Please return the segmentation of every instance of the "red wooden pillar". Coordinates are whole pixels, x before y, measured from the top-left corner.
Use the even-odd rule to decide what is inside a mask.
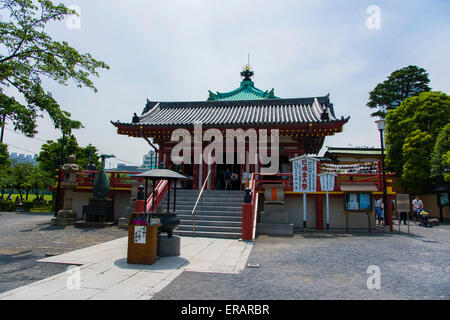
[[[211,183],[210,184],[210,188],[211,190],[215,190],[216,188],[216,163],[212,163],[214,164],[211,164],[211,174],[210,179]]]
[[[245,240],[249,240],[251,241],[253,237],[253,208],[252,204],[243,204],[242,211],[242,239]]]
[[[317,195],[316,200],[316,229],[319,230],[323,230],[323,199],[324,199],[322,195]]]

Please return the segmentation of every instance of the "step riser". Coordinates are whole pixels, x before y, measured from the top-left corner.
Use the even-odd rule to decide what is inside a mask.
[[[235,204],[240,205],[244,203],[243,199],[239,198],[240,199],[232,198],[227,198],[223,197],[225,198],[204,198],[200,199],[199,203],[203,202],[204,203],[218,202],[225,203],[231,203]],[[179,197],[177,195],[176,202],[179,203],[185,203],[183,202],[190,203],[194,203],[194,205],[197,201],[197,198]],[[167,199],[166,198],[160,203],[167,203]],[[171,195],[171,202],[172,204],[174,199]]]
[[[213,211],[210,210],[206,211],[197,211],[195,212],[195,216],[205,216],[203,215],[212,216],[225,216],[240,217],[242,216],[242,212],[233,212],[217,211]],[[177,210],[177,213],[180,215],[191,215],[192,217],[192,211],[190,210]]]
[[[199,232],[203,232],[224,233],[241,233],[242,229],[240,228],[232,228],[230,227],[226,228],[218,227],[204,226],[196,225],[195,229]],[[193,230],[193,226],[187,225],[186,226],[180,225],[177,229],[177,230],[182,231],[191,231]]]
[[[213,211],[230,212],[242,212],[242,208],[236,207],[231,207],[211,206],[197,206],[196,211],[196,212],[201,211]],[[182,206],[176,205],[176,211],[192,211],[194,207],[195,206]],[[166,209],[168,208],[163,206],[162,209]],[[173,210],[173,206],[171,206],[172,212]]]
[[[228,239],[239,239],[241,238],[241,234],[220,234],[201,232],[192,232],[174,231],[174,235],[180,236],[195,237],[217,238]]]
[[[207,221],[204,220],[200,221],[196,221],[196,226],[215,227],[228,227],[241,229],[242,224],[239,222],[219,221]],[[192,226],[194,221],[190,220],[181,220],[181,226]]]
[[[242,219],[241,217],[233,216],[201,216],[200,220],[198,215],[195,220],[198,221],[212,221],[231,222],[242,223]],[[178,215],[179,218],[183,221],[193,221],[194,218],[190,215]]]
[[[242,206],[245,193],[241,191],[205,191],[197,207],[195,215],[195,219],[196,233],[193,232],[194,217],[192,215],[192,211],[198,199],[199,191],[185,190],[177,190],[176,209],[178,216],[181,220],[181,224],[174,232],[175,235],[183,236],[237,239],[241,238],[242,222]],[[167,195],[159,207],[164,211],[167,209]],[[170,207],[173,211],[173,192],[171,192],[171,200]]]

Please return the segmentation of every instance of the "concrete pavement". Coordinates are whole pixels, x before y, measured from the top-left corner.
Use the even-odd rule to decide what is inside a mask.
[[[31,284],[0,294],[0,300],[135,300],[141,300],[150,299],[169,284],[184,271],[215,273],[238,274],[244,270],[251,251],[253,247],[253,243],[227,239],[219,239],[183,237],[181,244],[181,255],[178,257],[160,258],[153,266],[135,265],[126,264],[127,246],[127,238],[118,239],[87,248],[40,260],[39,262],[66,264],[70,270]]]

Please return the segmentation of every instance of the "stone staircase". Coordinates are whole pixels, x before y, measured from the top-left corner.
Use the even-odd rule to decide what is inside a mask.
[[[181,221],[179,228],[174,231],[174,235],[183,236],[237,239],[241,238],[242,228],[242,206],[245,194],[243,191],[205,190],[196,210],[195,219],[196,232],[193,231],[193,225],[194,219],[192,215],[192,211],[198,198],[199,190],[177,190],[176,211]],[[165,212],[167,209],[167,195],[159,207]],[[171,212],[173,209],[173,189],[171,192]]]

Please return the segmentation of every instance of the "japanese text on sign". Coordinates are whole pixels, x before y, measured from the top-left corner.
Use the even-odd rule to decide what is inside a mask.
[[[315,193],[317,188],[317,164],[316,160],[304,158],[299,160],[293,161],[293,176],[294,192],[305,193]]]

